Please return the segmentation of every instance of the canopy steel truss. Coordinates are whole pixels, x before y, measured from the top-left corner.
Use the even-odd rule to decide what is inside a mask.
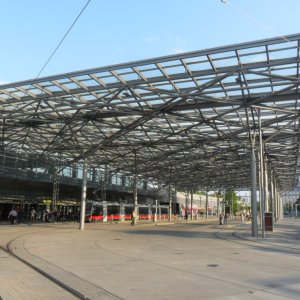
[[[0,103],[1,147],[7,151],[25,151],[43,158],[64,159],[64,164],[87,161],[89,166],[104,166],[133,175],[136,167],[139,176],[173,185],[181,189],[219,189],[230,187],[237,189],[250,189],[250,152],[253,141],[259,148],[258,117],[260,112],[264,153],[281,190],[292,188],[298,180],[299,130],[299,50],[300,34],[275,38],[121,64],[0,85]]]

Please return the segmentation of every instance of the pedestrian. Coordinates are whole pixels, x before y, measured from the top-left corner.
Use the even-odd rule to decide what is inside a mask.
[[[36,213],[36,220],[40,222],[41,220],[42,222],[42,213],[41,209],[38,209]]]
[[[58,209],[56,216],[57,223],[58,222],[60,222],[61,215],[61,211],[59,210]]]
[[[46,209],[44,213],[45,222],[48,223],[50,222],[50,218],[49,220],[50,213],[48,209]]]
[[[219,217],[220,219],[220,225],[223,225],[224,223],[224,213],[222,212]]]
[[[77,222],[75,223],[80,222],[80,211],[78,210],[76,210],[74,214],[74,222]]]
[[[12,225],[15,224],[18,214],[16,210],[15,210],[13,207],[9,213],[8,218],[10,220],[10,224]]]
[[[137,210],[133,209],[131,215],[131,224],[133,227],[136,223],[136,211]]]
[[[30,219],[32,223],[35,223],[36,221],[36,211],[33,206],[30,212]]]
[[[225,213],[224,216],[224,225],[227,225],[228,213]]]
[[[188,220],[188,213],[186,209],[184,219],[187,220]]]

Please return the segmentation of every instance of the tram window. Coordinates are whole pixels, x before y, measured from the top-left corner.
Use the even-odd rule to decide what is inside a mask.
[[[120,211],[120,207],[118,206],[109,206],[108,205],[107,210],[108,215],[118,215]]]
[[[126,215],[131,214],[131,213],[133,209],[133,207],[130,207],[126,206],[125,209],[125,213]]]
[[[103,207],[101,206],[94,206],[93,209],[93,214],[96,215],[102,215],[103,213]]]
[[[148,207],[139,207],[139,214],[148,214],[149,210],[148,212]]]
[[[161,207],[161,214],[168,214],[168,209],[165,207]]]

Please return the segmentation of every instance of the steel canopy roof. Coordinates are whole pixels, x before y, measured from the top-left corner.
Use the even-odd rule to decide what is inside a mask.
[[[250,162],[248,153],[252,139],[258,149],[258,115],[261,114],[261,125],[266,155],[280,188],[284,190],[291,189],[298,183],[299,127],[299,48],[300,34],[287,36],[203,50],[80,71],[0,85],[0,102],[1,146],[7,151],[24,151],[42,158],[63,158],[64,163],[79,163],[86,157],[90,166],[108,166],[113,170],[134,174],[136,160],[138,176],[171,184],[181,189],[219,189],[229,187],[237,189],[245,189],[250,187]]]

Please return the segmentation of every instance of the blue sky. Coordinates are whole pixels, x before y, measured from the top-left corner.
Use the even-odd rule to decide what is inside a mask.
[[[299,16],[300,0],[227,0],[227,5],[218,0],[153,0],[149,1],[135,0],[91,0],[89,5],[41,75],[45,76],[149,58],[177,53],[203,49],[300,32],[300,20]],[[35,78],[52,52],[58,44],[87,1],[87,0],[11,0],[1,2],[1,16],[0,20],[1,36],[0,59],[0,83],[11,82]]]

